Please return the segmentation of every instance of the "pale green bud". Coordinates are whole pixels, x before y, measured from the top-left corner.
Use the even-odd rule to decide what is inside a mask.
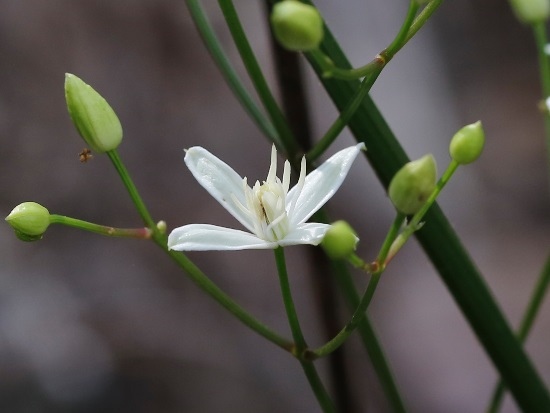
[[[417,160],[409,162],[402,167],[395,175],[390,183],[388,192],[391,200],[398,211],[407,215],[415,214],[425,203],[435,188],[437,177],[437,166],[434,158],[430,153]]]
[[[107,101],[90,86],[74,75],[67,73],[65,77],[65,94],[68,111],[73,122],[80,135],[93,151],[101,153],[116,149],[121,142],[123,134],[121,125],[117,116]]]
[[[511,5],[518,19],[522,22],[528,24],[533,24],[545,21],[550,17],[550,0],[510,0]]]
[[[39,204],[34,202],[24,202],[14,208],[10,214],[5,219],[12,227],[15,231],[17,237],[24,241],[35,241],[40,239],[50,224],[50,215],[48,210]]]
[[[449,150],[451,158],[460,164],[468,164],[475,161],[481,154],[485,143],[485,134],[481,123],[479,120],[478,122],[465,126],[456,133],[451,140]]]
[[[320,14],[316,8],[310,5],[304,4],[296,0],[284,0],[275,4],[271,16],[271,24],[275,37],[284,48],[294,51],[308,51],[317,49],[323,38],[323,20]]]
[[[355,232],[347,222],[341,220],[333,223],[326,233],[322,241],[321,245],[327,254],[332,259],[344,259],[351,255],[356,250],[356,245],[359,240]]]

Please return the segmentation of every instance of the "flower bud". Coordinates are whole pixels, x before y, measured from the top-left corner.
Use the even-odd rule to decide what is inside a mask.
[[[294,51],[308,51],[317,49],[323,38],[323,20],[317,9],[310,5],[304,4],[296,0],[284,0],[275,4],[271,16],[271,24],[275,37],[284,48]]]
[[[35,241],[40,239],[50,224],[50,215],[48,210],[39,204],[34,202],[24,202],[14,208],[10,214],[5,219],[12,227],[15,231],[17,237],[24,241]]]
[[[85,83],[77,76],[67,73],[65,79],[65,94],[67,106],[71,118],[76,128],[81,136],[91,149],[99,153],[103,153],[117,148],[121,142],[123,134],[121,125],[117,116],[107,101],[90,86]]]
[[[431,154],[429,154],[417,160],[409,162],[400,169],[393,178],[389,186],[388,194],[391,200],[398,211],[407,215],[415,214],[425,203],[435,188],[437,176],[437,168],[435,160]]]
[[[351,226],[346,222],[341,220],[332,224],[326,233],[322,241],[321,245],[327,254],[332,259],[345,259],[355,251],[357,242],[359,240]]]
[[[522,22],[528,24],[533,24],[545,21],[550,15],[550,0],[510,0],[512,8],[518,19]]]
[[[484,146],[485,138],[484,130],[480,121],[465,126],[456,133],[451,140],[449,150],[451,158],[460,164],[468,164],[476,160],[481,154]]]

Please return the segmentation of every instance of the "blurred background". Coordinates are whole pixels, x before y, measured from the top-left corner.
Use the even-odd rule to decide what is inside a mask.
[[[156,220],[165,219],[170,228],[194,222],[239,226],[194,180],[183,164],[183,147],[203,145],[251,180],[266,178],[270,146],[236,102],[201,43],[183,1],[165,0],[100,1],[82,0],[3,0],[0,5],[0,211],[4,217],[21,201],[37,201],[56,213],[117,227],[140,226],[140,221],[107,157],[98,155],[84,165],[77,157],[85,145],[72,126],[65,107],[63,91],[64,72],[75,73],[98,90],[116,110],[126,133],[119,151]],[[41,242],[23,244],[6,224],[0,226],[0,411],[13,413],[102,412],[168,413],[179,412],[316,412],[320,410],[296,361],[243,326],[195,286],[161,251],[145,241],[112,239],[61,227],[51,227]],[[372,91],[373,97],[412,159],[432,151],[443,171],[448,161],[447,148],[450,138],[462,125],[482,119],[487,135],[486,151],[477,163],[459,170],[439,200],[513,326],[517,325],[550,245],[549,182],[543,140],[543,123],[537,107],[540,96],[535,50],[530,31],[516,22],[505,0],[445,2],[424,29],[391,61]],[[413,239],[386,271],[369,310],[410,412],[483,412],[497,377],[495,370],[431,265]],[[188,254],[214,281],[263,322],[289,335],[271,251],[209,252]],[[406,0],[319,0],[318,7],[354,65],[364,64],[391,41],[406,13]],[[393,209],[367,163],[360,159],[328,207],[333,219],[347,219],[360,234],[359,254],[366,259],[374,257],[393,218]],[[314,272],[305,246],[288,249],[290,278],[304,330],[311,345],[325,341],[315,284],[321,275]],[[352,391],[349,412],[385,412],[390,411],[359,340],[354,335],[340,356]],[[236,0],[248,34],[271,83],[275,84],[263,2]],[[547,299],[526,347],[546,383],[550,383],[550,303]],[[337,114],[309,69],[305,68],[314,136],[319,139]],[[203,1],[211,20],[241,74],[245,77],[216,2]],[[345,304],[337,300],[333,310],[343,326],[348,314]],[[347,132],[328,150],[328,155],[354,141]],[[318,363],[327,383],[331,386],[328,365],[323,361]],[[509,397],[503,412],[519,411]],[[366,285],[363,275],[355,274],[358,286]]]

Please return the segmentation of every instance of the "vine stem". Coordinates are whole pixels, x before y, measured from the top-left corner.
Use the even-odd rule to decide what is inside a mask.
[[[167,249],[167,235],[158,229],[153,219],[141,197],[131,177],[116,150],[107,152],[107,153],[125,186],[129,194],[131,199],[143,220],[152,233],[152,240],[167,254],[185,271],[195,284],[243,323],[257,333],[279,347],[291,353],[295,347],[294,343],[284,338],[256,319],[232,299],[214,283],[188,258],[182,253]]]
[[[293,338],[296,346],[293,352],[295,356],[299,359],[302,367],[312,389],[324,413],[334,413],[336,410],[311,360],[303,360],[303,352],[307,349],[307,344],[301,329],[291,292],[288,276],[284,251],[281,246],[274,250],[283,301]]]

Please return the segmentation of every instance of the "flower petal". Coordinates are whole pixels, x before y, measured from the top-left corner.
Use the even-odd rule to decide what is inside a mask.
[[[182,251],[230,250],[255,249],[273,249],[277,247],[277,243],[265,241],[249,233],[243,231],[207,224],[190,224],[174,229],[170,234],[168,238],[168,248],[173,250]]]
[[[205,149],[197,146],[191,148],[186,151],[185,162],[190,171],[200,184],[232,215],[243,225],[252,232],[254,231],[251,217],[244,212],[233,200],[234,196],[243,206],[247,206],[243,188],[243,179],[228,165]]]
[[[318,245],[322,240],[330,226],[329,224],[315,223],[304,223],[306,224],[301,224],[287,235],[284,239],[277,243],[281,246],[304,244]]]
[[[341,185],[358,153],[365,148],[364,142],[342,150],[332,156],[319,167],[306,176],[304,185],[301,191],[295,186],[289,191],[287,199],[287,205],[293,205],[293,209],[289,218],[291,226],[295,226],[304,222],[308,219],[330,199]]]

